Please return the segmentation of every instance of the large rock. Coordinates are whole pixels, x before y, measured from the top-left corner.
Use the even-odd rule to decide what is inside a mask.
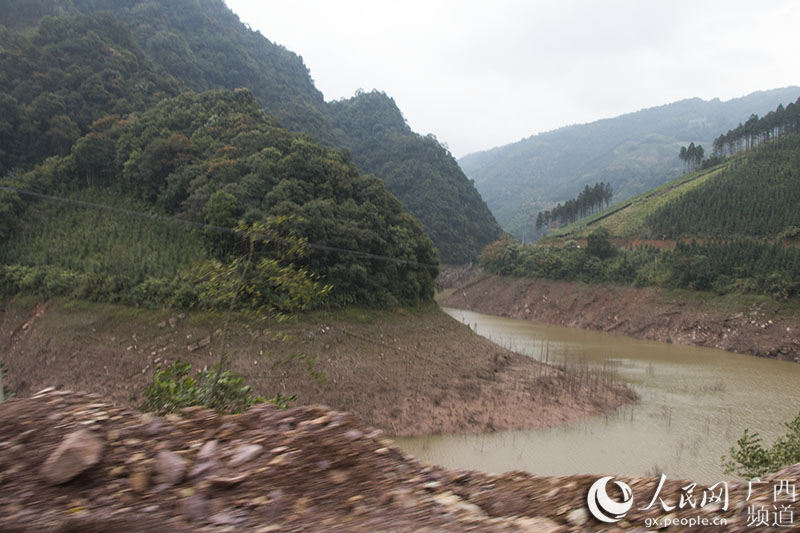
[[[55,485],[65,483],[100,462],[105,445],[104,441],[87,429],[81,429],[66,436],[41,467],[41,474],[49,482]]]
[[[203,444],[203,445],[198,452],[196,458],[197,462],[207,461],[216,459],[218,447],[218,442],[215,438],[215,440],[211,440]]]
[[[166,450],[162,450],[157,453],[154,465],[155,481],[159,484],[164,484],[168,486],[173,486],[182,482],[186,473],[186,461],[179,455],[172,451]]]
[[[182,501],[182,510],[184,518],[189,522],[197,522],[205,519],[209,511],[209,507],[208,503],[204,497],[198,494],[195,494],[188,497]]]
[[[252,460],[261,454],[263,450],[263,446],[258,444],[253,444],[249,445],[243,445],[238,447],[233,457],[229,462],[229,466],[234,468]]]

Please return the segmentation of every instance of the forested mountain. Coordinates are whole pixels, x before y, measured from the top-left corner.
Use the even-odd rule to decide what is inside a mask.
[[[714,167],[697,171],[549,234],[540,244],[525,246],[507,239],[488,246],[480,258],[484,267],[491,271],[507,275],[643,285],[733,293],[769,294],[780,300],[800,297],[800,218],[800,124],[789,121],[774,125],[782,129],[781,135],[732,155]]]
[[[240,287],[239,305],[264,305],[279,309],[289,300],[307,298],[311,284],[333,285],[326,304],[410,305],[431,300],[438,256],[422,227],[376,177],[360,173],[347,150],[323,147],[306,134],[288,132],[266,112],[248,89],[193,92],[150,59],[133,37],[131,26],[106,13],[48,18],[23,31],[1,31],[0,74],[4,112],[0,120],[0,293],[32,292],[139,304],[205,308],[218,307],[231,299],[223,290],[230,272],[241,268],[248,238],[234,230],[238,223],[267,225],[258,235],[269,237],[269,245],[258,245],[247,284]],[[289,279],[287,259],[309,276]]]
[[[132,38],[145,56],[181,82],[186,88],[197,91],[219,88],[233,89],[245,87],[251,90],[263,107],[288,129],[309,133],[321,142],[332,144],[331,127],[322,94],[315,88],[301,57],[281,46],[275,45],[258,33],[246,28],[221,0],[172,0],[168,1],[112,0],[0,0],[0,8],[8,18],[0,23],[11,29],[20,29],[36,24],[44,16],[62,17],[67,15],[104,13],[128,27]]]
[[[481,257],[482,266],[493,272],[516,276],[633,284],[734,293],[769,294],[781,300],[800,297],[800,202],[800,99],[778,107],[759,119],[754,113],[749,120],[714,139],[714,154],[700,169],[596,214],[551,231],[535,245],[523,245],[508,238],[487,246]]]
[[[723,239],[758,238],[779,239],[786,236],[797,236],[800,231],[800,211],[796,207],[800,202],[800,98],[794,102],[782,103],[760,118],[755,113],[747,120],[717,137],[713,143],[713,150],[699,169],[589,217],[550,231],[544,241],[584,238],[601,226],[612,236],[629,242],[644,239]]]
[[[405,122],[393,99],[382,93],[374,91],[369,93],[361,93],[350,99],[331,102],[331,108],[334,120],[338,127],[337,133],[351,149],[354,161],[362,169],[382,177],[385,181],[388,189],[402,199],[404,205],[411,213],[425,213],[419,216],[427,232],[438,246],[440,253],[447,261],[461,263],[474,258],[474,250],[478,250],[499,236],[500,229],[486,205],[471,183],[467,182],[456,161],[432,135],[422,136],[414,133]]]
[[[145,110],[165,97],[177,95],[180,84],[147,59],[132,39],[127,25],[107,16],[79,16],[74,18],[46,19],[32,36],[7,32],[0,34],[2,49],[0,56],[0,175],[14,168],[27,168],[51,155],[67,155],[76,140],[87,132],[94,121],[108,114],[124,115]]]
[[[458,161],[466,173],[471,178],[501,225],[519,237],[533,234],[537,213],[576,196],[586,185],[598,182],[608,183],[613,187],[615,201],[624,200],[664,183],[680,175],[684,166],[678,155],[681,146],[693,142],[711,147],[714,139],[722,132],[734,127],[753,113],[763,114],[773,110],[780,104],[794,101],[800,94],[800,87],[790,87],[755,93],[729,101],[690,99],[588,124],[570,126],[533,136],[513,144],[466,156]]]
[[[45,16],[104,13],[127,26],[142,56],[173,77],[182,87],[197,91],[221,88],[249,88],[263,108],[289,130],[307,133],[325,146],[350,148],[357,166],[385,180],[388,187],[421,222],[437,246],[444,262],[462,262],[473,258],[483,246],[499,235],[499,227],[472,184],[464,175],[448,151],[431,137],[423,137],[410,130],[392,100],[384,96],[386,105],[373,106],[375,94],[357,95],[350,100],[326,103],[314,84],[301,57],[248,28],[219,0],[0,0],[0,11],[9,15],[0,23],[11,29],[29,28]],[[4,31],[2,39],[4,58],[15,51],[13,32]],[[381,155],[379,159],[368,153],[368,145]],[[418,156],[422,161],[409,161]]]

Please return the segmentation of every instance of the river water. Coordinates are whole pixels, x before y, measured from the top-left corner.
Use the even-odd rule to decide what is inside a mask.
[[[541,475],[560,475],[612,473],[647,476],[662,472],[672,479],[681,478],[710,484],[730,477],[723,473],[721,456],[729,451],[746,428],[759,432],[768,444],[785,432],[785,424],[800,413],[800,364],[726,352],[713,349],[638,340],[608,333],[543,325],[528,321],[503,318],[454,309],[445,309],[449,314],[500,345],[541,360],[587,365],[601,371],[613,368],[618,380],[627,384],[639,394],[640,401],[609,414],[550,429],[509,431],[472,435],[441,435],[395,439],[396,444],[420,460],[452,468],[472,469],[495,473],[522,470]]]

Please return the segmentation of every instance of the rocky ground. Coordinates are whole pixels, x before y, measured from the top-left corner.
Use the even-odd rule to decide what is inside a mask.
[[[290,324],[274,324],[242,317],[235,319],[223,342],[220,318],[214,315],[140,310],[118,306],[56,301],[9,302],[0,313],[0,358],[8,367],[6,386],[19,398],[51,386],[64,389],[93,391],[121,405],[135,407],[141,401],[143,388],[152,381],[153,369],[179,360],[191,362],[197,368],[213,366],[221,349],[230,354],[229,368],[244,377],[257,393],[267,396],[297,394],[299,404],[322,404],[354,414],[361,422],[399,436],[445,433],[463,433],[551,426],[610,411],[635,399],[633,392],[605,377],[588,374],[585,369],[557,369],[504,349],[479,336],[435,307],[418,311],[373,312],[349,311],[342,315],[318,314]]]
[[[442,305],[512,318],[528,319],[554,325],[592,329],[617,333],[637,338],[680,344],[704,346],[735,352],[800,362],[800,314],[774,302],[733,305],[723,299],[701,299],[685,293],[673,293],[653,287],[639,288],[621,286],[595,285],[539,279],[511,278],[487,275],[472,278],[441,300]]]
[[[611,526],[597,521],[586,511],[586,492],[597,476],[539,477],[517,471],[498,476],[466,471],[451,471],[419,463],[391,445],[379,432],[357,422],[353,416],[314,405],[283,411],[263,405],[237,416],[221,416],[201,408],[185,409],[183,416],[151,417],[114,405],[97,396],[59,391],[44,392],[0,404],[0,530],[8,532],[121,532],[244,531],[265,532],[318,531],[410,532],[479,531],[557,532],[580,531],[645,531],[646,518],[727,520],[727,524],[690,528],[694,531],[766,531],[769,527],[753,525],[751,508],[773,509],[773,490],[755,490],[747,502],[747,483],[730,483],[728,511],[720,502],[699,506],[699,496],[706,487],[694,487],[697,509],[679,508],[667,513],[658,504],[647,511],[639,511],[654,494],[657,479],[615,478],[630,485],[637,503],[623,520]],[[659,494],[666,504],[678,506],[688,481],[668,480]],[[796,483],[800,480],[799,464],[775,476]],[[671,526],[670,531],[690,530],[683,526]]]
[[[475,263],[469,263],[461,265],[443,265],[440,269],[439,273],[436,279],[436,285],[437,291],[441,291],[457,287],[465,284],[473,280],[480,274],[481,270],[480,266]]]

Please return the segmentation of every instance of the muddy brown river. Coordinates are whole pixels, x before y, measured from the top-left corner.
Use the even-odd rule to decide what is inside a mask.
[[[495,473],[518,469],[542,475],[557,475],[615,473],[644,476],[663,471],[670,479],[680,478],[709,483],[731,478],[723,472],[721,456],[727,453],[746,428],[757,431],[768,444],[785,432],[784,424],[800,413],[800,364],[731,353],[713,349],[638,340],[607,333],[543,325],[527,321],[503,318],[454,309],[445,309],[450,315],[468,325],[478,333],[509,349],[557,364],[586,365],[599,372],[613,370],[617,380],[626,383],[640,395],[640,401],[610,414],[551,429],[501,432],[473,435],[441,435],[394,439],[400,447],[421,460],[452,468],[474,469]]]

